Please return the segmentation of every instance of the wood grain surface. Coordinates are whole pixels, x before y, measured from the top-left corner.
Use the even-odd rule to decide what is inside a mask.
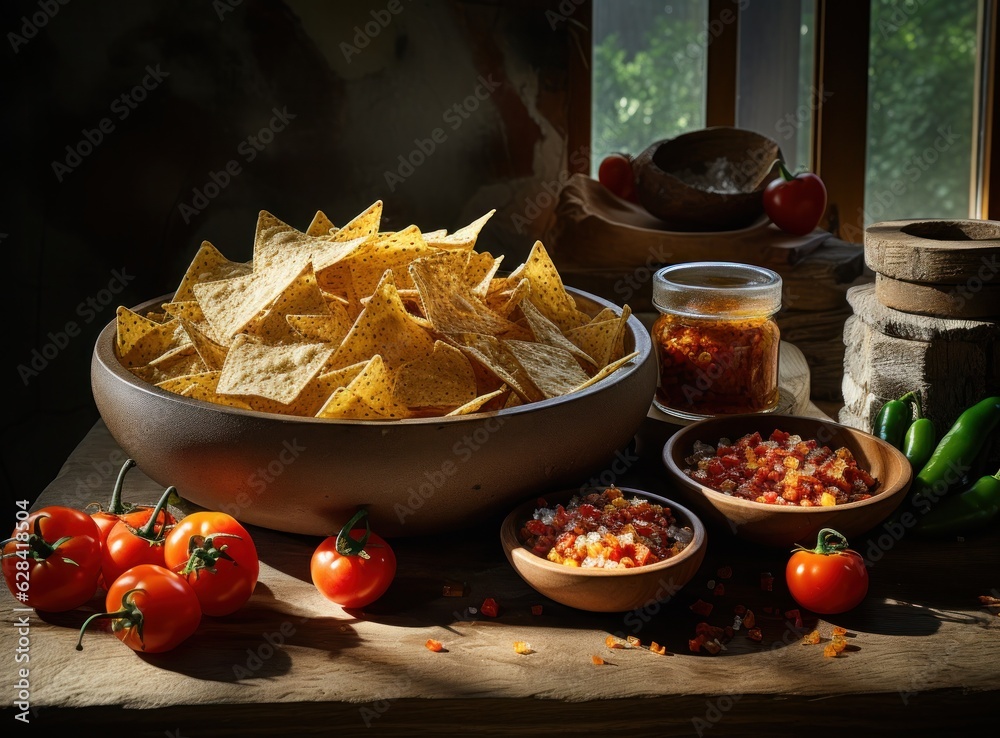
[[[870,596],[854,612],[822,620],[804,612],[801,628],[782,614],[794,606],[780,576],[788,554],[736,543],[728,530],[709,527],[707,557],[692,582],[666,600],[626,613],[588,614],[549,601],[529,588],[508,564],[499,545],[500,518],[473,522],[446,538],[394,539],[400,570],[386,595],[363,611],[346,611],[322,599],[309,580],[308,561],[320,538],[250,528],[263,561],[256,591],[244,608],[227,618],[205,618],[196,634],[174,651],[154,656],[137,655],[99,627],[85,637],[83,651],[74,650],[80,623],[103,605],[98,597],[79,610],[55,615],[21,610],[9,593],[2,594],[0,647],[8,657],[1,689],[7,725],[19,714],[15,652],[27,638],[31,735],[84,726],[126,727],[131,735],[235,736],[374,731],[390,736],[479,731],[489,735],[626,732],[638,735],[746,735],[762,724],[793,733],[803,724],[870,730],[888,720],[897,728],[955,730],[988,724],[1000,693],[1000,620],[976,600],[998,585],[1000,538],[995,531],[977,538],[930,543],[882,529],[852,544],[872,559]],[[64,504],[78,507],[106,498],[124,456],[100,422],[79,445],[35,505]],[[764,637],[758,644],[739,631],[718,656],[689,653],[686,643],[700,620],[689,608],[698,598],[714,604],[708,623],[730,625],[736,604],[754,609]],[[626,447],[600,480],[648,490],[683,502],[683,491],[669,487],[657,453],[638,454]],[[815,627],[827,639],[834,624],[849,628],[850,649],[837,659],[823,658],[821,646],[800,645],[801,635]],[[604,645],[608,633],[664,643],[669,654],[661,657],[645,649],[611,650]],[[135,468],[127,479],[126,498],[139,503],[155,499],[162,490]],[[496,620],[472,611],[490,596],[501,604]],[[443,596],[445,583],[466,582],[465,596]],[[434,654],[423,646],[428,637],[442,641],[447,652]],[[512,647],[519,639],[530,643],[534,653],[519,656]],[[761,572],[776,576],[772,592],[761,590]],[[726,592],[714,596],[710,583],[722,580]],[[717,578],[721,566],[732,566],[732,579]]]

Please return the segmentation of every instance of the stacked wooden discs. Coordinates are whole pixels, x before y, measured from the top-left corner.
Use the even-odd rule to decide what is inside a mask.
[[[876,275],[876,283],[852,287],[846,295],[853,312],[844,325],[845,354],[842,387],[844,405],[839,417],[840,422],[870,432],[877,414],[884,403],[913,390],[919,393],[925,415],[933,420],[940,438],[963,410],[989,395],[1000,392],[1000,232],[1000,223],[989,221],[898,221],[875,224],[865,232],[865,260]],[[992,457],[1000,453],[1000,438],[996,438]]]
[[[865,262],[876,274],[876,296],[884,306],[907,312],[945,318],[992,319],[1000,318],[1000,222],[976,220],[908,220],[877,223],[865,230]]]

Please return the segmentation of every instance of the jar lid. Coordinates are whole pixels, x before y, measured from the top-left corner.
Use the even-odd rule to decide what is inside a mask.
[[[663,267],[653,275],[653,302],[658,310],[697,317],[748,317],[775,314],[781,307],[782,279],[776,272],[762,267],[730,262],[689,262]]]

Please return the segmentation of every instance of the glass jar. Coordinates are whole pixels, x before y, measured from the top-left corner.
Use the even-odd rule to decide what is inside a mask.
[[[665,267],[654,273],[653,304],[660,313],[651,330],[660,372],[653,404],[666,413],[685,419],[698,419],[717,415],[771,412],[778,404],[778,369],[780,332],[773,316],[780,310],[782,281],[778,273],[765,268],[729,262],[690,262]]]

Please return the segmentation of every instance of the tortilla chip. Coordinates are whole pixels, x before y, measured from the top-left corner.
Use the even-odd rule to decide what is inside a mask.
[[[319,374],[334,351],[334,347],[324,343],[302,343],[267,345],[245,335],[239,335],[230,348],[220,375],[217,390],[221,394],[255,395],[287,404],[293,402],[314,377]]]
[[[416,226],[412,225],[399,232],[377,234],[364,243],[348,260],[354,289],[359,296],[363,297],[372,294],[386,270],[392,270],[397,288],[405,289],[413,287],[413,282],[406,268],[415,260],[441,251],[425,245],[422,235]]]
[[[347,388],[341,388],[336,390],[322,408],[317,412],[316,417],[334,419],[373,420],[385,420],[389,418],[380,414],[351,390]]]
[[[507,385],[527,402],[539,401],[545,397],[509,348],[494,336],[472,333],[449,336],[456,346],[498,379]]]
[[[253,271],[257,273],[269,271],[289,262],[293,262],[299,265],[299,270],[308,260],[313,263],[315,271],[319,272],[341,261],[359,248],[367,240],[367,236],[357,239],[333,241],[327,238],[314,237],[299,231],[292,226],[280,220],[270,213],[262,210],[259,214],[254,243],[253,264]]]
[[[612,374],[638,357],[639,352],[632,352],[632,353],[622,357],[601,368],[598,372],[577,386],[573,388],[573,392],[583,389],[597,383]]]
[[[224,279],[228,279],[249,274],[252,270],[251,264],[231,261],[223,256],[214,245],[207,241],[203,241],[183,277],[173,297],[173,302],[182,302],[195,300],[194,285]]]
[[[286,343],[301,340],[285,318],[289,315],[306,314],[320,315],[329,311],[328,304],[318,286],[314,270],[310,261],[295,279],[288,285],[268,308],[262,317],[253,327],[253,334],[267,343]]]
[[[587,381],[588,377],[572,354],[561,348],[538,343],[505,339],[504,344],[513,354],[531,378],[534,384],[546,398],[561,396],[571,392],[582,383]]]
[[[541,313],[529,300],[521,304],[520,308],[536,341],[546,345],[560,348],[568,352],[587,365],[592,368],[597,368],[597,363],[590,355],[570,341],[559,328]]]
[[[195,324],[184,319],[178,319],[192,342],[194,348],[207,370],[222,370],[229,348],[214,341],[209,337]]]
[[[394,369],[407,362],[433,354],[434,340],[428,333],[406,310],[397,292],[391,271],[387,271],[374,292],[371,299],[362,311],[332,358],[329,369],[335,369],[366,360],[379,353],[388,367]]]
[[[378,200],[361,213],[356,216],[344,226],[330,236],[331,240],[338,241],[351,241],[355,239],[368,239],[379,232],[383,207],[383,202]]]
[[[575,300],[566,290],[558,272],[541,241],[536,241],[526,262],[513,272],[508,279],[512,281],[527,277],[531,284],[531,293],[528,298],[547,318],[560,327],[564,332],[590,322],[590,316],[577,309]]]
[[[566,338],[593,358],[597,367],[603,367],[620,357],[624,354],[624,337],[627,332],[627,323],[632,311],[627,305],[622,310],[621,315],[616,315],[612,312],[613,317],[603,320],[589,323],[566,332]]]
[[[318,210],[306,230],[307,235],[319,238],[326,238],[330,236],[338,230],[331,220],[321,211]]]
[[[307,315],[286,315],[285,320],[293,331],[303,338],[309,341],[325,342],[339,345],[348,333],[354,321],[349,317],[345,308],[339,305],[334,308],[331,304],[331,308],[327,314]]]
[[[202,384],[191,384],[180,392],[182,396],[212,403],[245,410],[253,410],[252,405],[243,398],[233,395],[222,395]]]
[[[442,251],[411,263],[409,270],[420,296],[426,316],[436,330],[444,334],[457,333],[471,333],[495,335],[510,329],[510,321],[493,312],[464,279],[465,269],[469,256],[466,252]]]
[[[184,390],[193,385],[198,385],[214,393],[216,389],[221,371],[210,371],[176,377],[157,383],[156,386],[167,391],[173,392],[177,394],[183,394]]]
[[[452,234],[440,236],[436,233],[425,235],[425,241],[429,236],[433,236],[433,241],[428,241],[429,245],[439,248],[469,250],[473,249],[477,242],[479,234],[486,223],[496,211],[495,208]]]
[[[505,387],[501,387],[493,392],[475,397],[474,399],[455,409],[447,413],[447,416],[458,416],[480,412],[490,403],[503,397],[509,390]],[[511,393],[511,396],[517,398],[516,394]]]
[[[411,408],[427,408],[446,409],[455,408],[475,400],[477,395],[476,376],[468,359],[462,351],[442,341],[436,341],[432,355],[409,362],[400,367],[393,389],[393,396],[401,405]]]

